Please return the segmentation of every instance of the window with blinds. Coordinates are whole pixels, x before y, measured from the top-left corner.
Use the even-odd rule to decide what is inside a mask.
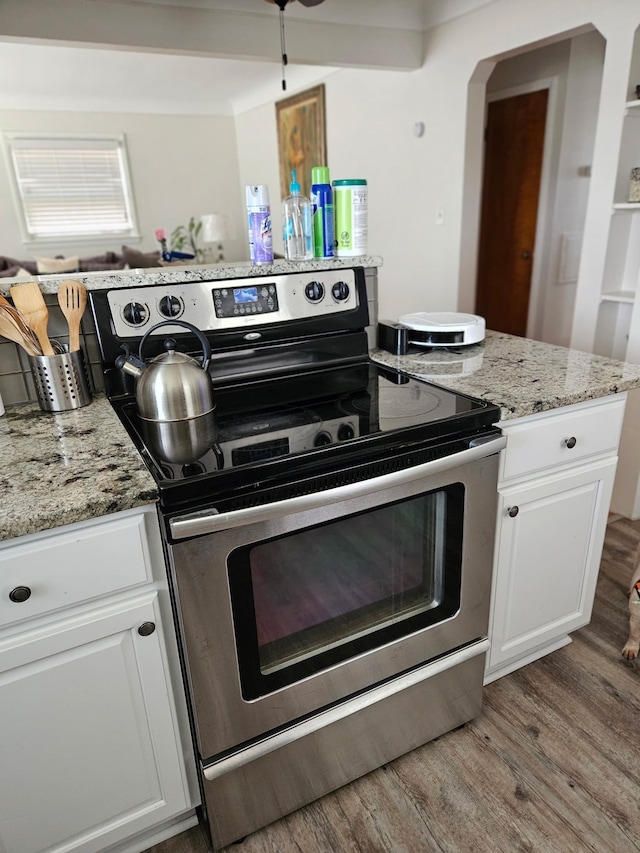
[[[87,137],[55,135],[6,134],[26,238],[35,241],[56,238],[131,236],[136,232],[123,136]]]

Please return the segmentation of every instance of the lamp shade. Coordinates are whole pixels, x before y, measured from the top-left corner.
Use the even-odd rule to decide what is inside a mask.
[[[202,228],[202,237],[205,242],[210,243],[218,242],[227,239],[228,235],[226,216],[224,214],[214,213],[201,216]]]

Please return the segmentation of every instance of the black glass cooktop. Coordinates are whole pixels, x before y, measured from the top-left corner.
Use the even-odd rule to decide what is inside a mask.
[[[261,489],[293,477],[300,478],[325,470],[335,470],[368,458],[380,458],[405,448],[452,441],[482,431],[499,420],[499,408],[412,377],[366,360],[350,364],[280,376],[216,385],[211,440],[201,453],[199,449],[194,457],[173,459],[162,434],[138,417],[135,400],[111,401],[160,488],[161,504],[191,502],[213,494]]]

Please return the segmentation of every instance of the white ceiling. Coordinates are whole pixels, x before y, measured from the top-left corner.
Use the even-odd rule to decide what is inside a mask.
[[[112,16],[120,13],[112,7],[137,6],[146,16],[178,11],[184,21],[193,10],[219,15],[222,23],[256,28],[264,34],[265,48],[261,59],[176,54],[146,45],[143,51],[96,46],[61,43],[59,37],[50,42],[26,37],[0,34],[0,109],[38,109],[233,115],[284,95],[281,84],[279,13],[276,6],[263,0],[82,0],[85,4],[110,5]],[[328,0],[311,9],[291,1],[284,14],[287,49],[291,56],[290,40],[295,40],[298,26],[356,26],[382,37],[402,31],[424,32],[428,28],[472,10],[493,0]],[[305,64],[291,61],[286,70],[287,92],[303,89],[335,70],[329,66]]]

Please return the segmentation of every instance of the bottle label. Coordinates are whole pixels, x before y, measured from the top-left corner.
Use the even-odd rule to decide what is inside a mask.
[[[333,194],[330,185],[318,185],[313,187],[311,195],[313,222],[314,250],[314,256],[320,258],[333,257],[335,253],[334,215]]]
[[[366,186],[355,186],[351,187],[335,187],[335,221],[337,256],[354,256],[366,254],[368,235],[368,195]]]
[[[250,211],[248,214],[248,229],[250,256],[251,262],[256,264],[271,263],[273,259],[272,232],[270,211],[262,211],[254,212]]]

